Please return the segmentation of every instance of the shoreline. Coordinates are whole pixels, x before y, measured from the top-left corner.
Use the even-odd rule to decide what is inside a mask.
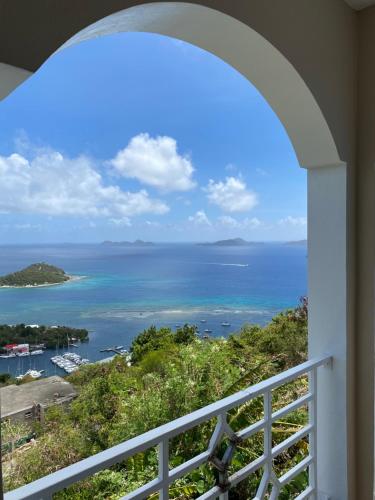
[[[67,275],[68,279],[62,282],[52,283],[47,283],[35,285],[0,285],[0,289],[5,289],[3,288],[9,289],[9,288],[13,289],[34,288],[48,287],[53,286],[62,285],[75,281],[79,281],[79,280],[87,278],[87,276],[81,276]]]

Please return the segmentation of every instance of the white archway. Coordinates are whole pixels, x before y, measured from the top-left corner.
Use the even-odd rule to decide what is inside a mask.
[[[117,12],[89,26],[72,37],[59,50],[95,37],[121,32],[149,32],[170,36],[196,45],[216,55],[235,68],[257,87],[276,113],[285,127],[295,149],[300,165],[309,169],[308,177],[309,267],[309,355],[333,354],[334,361],[332,370],[321,371],[318,382],[318,466],[319,488],[333,499],[342,500],[348,497],[348,483],[347,408],[348,404],[347,307],[347,184],[345,164],[341,162],[334,139],[317,101],[300,75],[284,55],[261,35],[247,25],[221,12],[199,5],[180,2],[159,2],[140,5]],[[8,93],[30,75],[23,70],[0,64],[0,98]]]
[[[200,5],[181,2],[158,2],[134,6],[106,17],[82,30],[65,43],[59,50],[95,37],[121,32],[147,32],[161,34],[183,40],[211,52],[235,68],[256,86],[279,117],[285,127],[294,147],[301,166],[305,167],[340,163],[336,146],[328,125],[318,104],[305,82],[284,55],[261,35],[247,25],[232,17],[210,8]],[[0,76],[3,84],[0,88],[0,99],[10,92],[32,73],[0,63]]]

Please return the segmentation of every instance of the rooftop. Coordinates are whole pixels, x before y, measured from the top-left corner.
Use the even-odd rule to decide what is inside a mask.
[[[0,388],[1,414],[2,418],[6,417],[30,407],[36,404],[48,405],[59,399],[69,397],[74,397],[76,392],[73,386],[62,378],[58,376],[53,376],[20,385],[11,385]]]

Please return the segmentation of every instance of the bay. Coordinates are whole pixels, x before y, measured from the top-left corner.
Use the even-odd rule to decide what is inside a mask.
[[[73,351],[94,361],[108,357],[109,353],[100,353],[101,349],[116,345],[130,346],[132,339],[141,331],[151,325],[176,327],[185,323],[197,324],[201,330],[210,329],[213,337],[221,337],[238,330],[245,323],[267,324],[277,312],[297,306],[299,297],[307,293],[307,251],[305,246],[270,243],[254,246],[232,247],[201,246],[193,244],[163,244],[146,247],[124,247],[88,244],[0,246],[0,275],[18,270],[32,263],[43,261],[61,267],[69,274],[82,276],[82,279],[61,285],[37,288],[0,289],[0,323],[14,324],[19,323],[32,324],[63,325],[88,328],[90,341],[80,345]],[[24,358],[0,359],[0,372],[23,373],[29,368],[44,369],[46,375],[65,373],[49,361],[57,350],[47,350],[43,355]],[[229,322],[231,327],[222,327],[221,322]]]

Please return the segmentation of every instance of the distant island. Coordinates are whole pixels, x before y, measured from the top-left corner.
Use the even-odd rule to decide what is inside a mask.
[[[221,240],[214,242],[198,243],[198,245],[203,246],[248,246],[261,245],[264,243],[260,242],[250,242],[245,240],[241,238],[234,238],[232,239]]]
[[[20,344],[25,343],[38,345],[41,344],[47,348],[51,348],[67,346],[72,342],[79,341],[88,341],[88,331],[85,329],[80,329],[63,326],[26,325],[25,324],[11,325],[2,324],[4,325],[0,325],[0,349],[4,349],[4,347],[10,344]]]
[[[112,241],[108,240],[102,242],[102,245],[109,246],[152,246],[155,244],[154,243],[141,240],[138,239],[133,242],[127,241]]]
[[[32,287],[54,285],[64,283],[74,278],[68,275],[67,275],[63,269],[42,262],[33,264],[19,271],[2,276],[0,276],[0,287]]]
[[[295,246],[306,246],[307,244],[307,240],[299,240],[295,241],[290,241],[285,243],[286,245]]]

